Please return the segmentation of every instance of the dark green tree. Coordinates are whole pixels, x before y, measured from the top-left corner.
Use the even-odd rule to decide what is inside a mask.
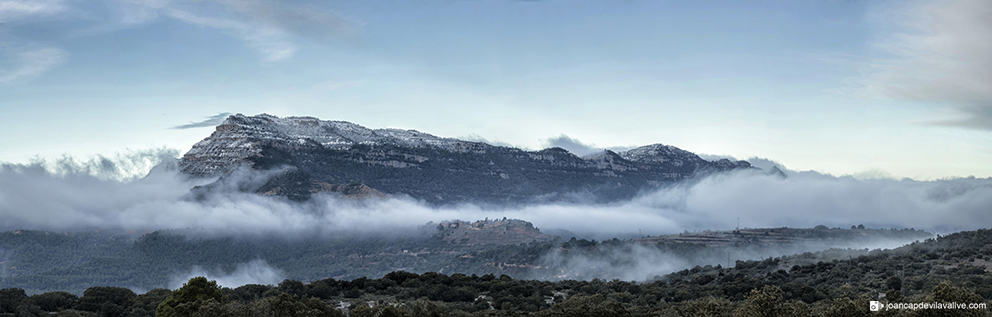
[[[539,312],[537,316],[554,317],[620,317],[631,316],[631,312],[624,308],[623,305],[617,302],[607,300],[601,293],[591,296],[574,295],[564,302],[553,305],[550,309]]]
[[[865,317],[870,316],[868,302],[867,298],[863,297],[856,301],[846,297],[835,298],[826,309],[823,316],[834,317]]]
[[[363,301],[358,301],[354,303],[349,307],[349,317],[373,317],[374,315],[372,308],[368,304]]]
[[[733,311],[733,303],[725,298],[706,297],[708,298],[697,299],[685,302],[677,307],[678,314],[686,317],[723,316],[730,316]]]
[[[186,316],[190,313],[195,312],[200,305],[190,305],[198,302],[205,303],[209,300],[213,300],[217,303],[223,303],[225,299],[223,292],[215,281],[209,281],[204,277],[193,277],[180,288],[176,290],[157,307],[156,312],[156,317]],[[183,311],[178,310],[182,304]]]
[[[15,311],[16,311],[15,315],[19,317],[23,316],[25,317],[42,316],[47,314],[42,312],[39,306],[29,299],[21,302],[21,304],[16,307]]]
[[[783,292],[779,287],[772,285],[766,285],[760,289],[754,289],[746,296],[747,302],[741,306],[735,315],[743,317],[764,317],[785,316],[782,306],[783,300]]]
[[[19,288],[6,288],[4,289],[0,289],[0,313],[13,313],[16,311],[16,307],[24,300],[28,298],[24,290]]]
[[[304,295],[306,291],[306,288],[302,282],[293,280],[286,279],[278,285],[278,290],[287,294],[299,297]]]
[[[977,295],[965,288],[960,288],[952,286],[950,282],[944,281],[933,288],[930,295],[924,300],[928,302],[949,303],[957,303],[966,305],[970,303],[979,303],[983,302],[982,297]],[[944,309],[940,310],[934,309],[929,310],[920,310],[918,316],[985,316],[988,311],[975,309]]]
[[[901,290],[902,286],[902,279],[897,276],[892,276],[886,280],[886,286],[888,290]]]
[[[157,288],[158,289],[153,289],[144,294],[139,295],[135,298],[134,303],[131,308],[128,315],[130,317],[154,317],[157,306],[172,294],[172,291],[167,289]]]
[[[49,312],[56,312],[63,309],[69,309],[74,306],[79,298],[75,295],[67,292],[58,291],[54,292],[50,292],[34,295],[29,298],[42,309],[41,310]]]
[[[94,312],[102,316],[114,317],[119,316],[125,316],[127,311],[132,305],[134,300],[137,296],[134,292],[129,289],[120,287],[98,287],[100,286],[87,289],[76,305],[75,309],[80,310]]]
[[[421,300],[414,303],[410,309],[411,316],[426,317],[443,317],[448,316],[448,312],[445,310],[445,305],[429,301]]]
[[[318,299],[312,297],[304,299],[286,293],[282,293],[276,297],[272,297],[268,299],[268,309],[272,312],[271,316],[282,317],[308,317],[312,316],[317,317],[344,317],[343,313],[329,306]]]
[[[902,293],[900,290],[896,289],[889,289],[885,294],[885,299],[889,302],[902,302],[904,298]]]

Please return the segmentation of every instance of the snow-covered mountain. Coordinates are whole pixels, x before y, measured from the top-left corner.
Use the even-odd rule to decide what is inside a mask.
[[[227,172],[244,162],[247,158],[260,153],[261,149],[260,144],[267,143],[297,144],[301,146],[318,144],[328,149],[345,150],[356,144],[372,145],[381,144],[392,144],[405,147],[424,147],[431,146],[457,152],[464,148],[464,143],[484,144],[439,137],[414,130],[388,129],[370,129],[353,123],[342,121],[326,121],[311,117],[291,117],[281,118],[267,114],[252,116],[237,114],[229,117],[217,127],[212,135],[197,143],[184,155],[181,165],[183,172],[199,176],[209,176]]]
[[[751,167],[746,161],[707,161],[692,153],[670,145],[654,144],[616,153],[609,151],[580,158],[558,147],[532,152],[519,149],[437,136],[414,130],[388,129],[370,129],[350,122],[321,120],[311,117],[278,117],[266,114],[251,116],[238,114],[229,117],[208,137],[194,145],[182,158],[180,165],[182,172],[199,177],[223,176],[243,166],[258,170],[291,167],[292,177],[272,178],[293,181],[263,186],[271,193],[297,192],[296,199],[306,199],[311,194],[341,184],[360,184],[388,194],[404,194],[435,203],[470,201],[493,202],[525,202],[539,200],[589,199],[607,201],[632,197],[640,190],[682,180],[699,173]]]

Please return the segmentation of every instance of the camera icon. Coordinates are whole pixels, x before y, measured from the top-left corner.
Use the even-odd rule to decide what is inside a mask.
[[[879,301],[870,301],[869,308],[869,310],[874,312],[876,311],[880,311],[882,305],[881,304]]]

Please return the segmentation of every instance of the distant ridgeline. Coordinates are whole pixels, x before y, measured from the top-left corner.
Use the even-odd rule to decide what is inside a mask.
[[[676,235],[665,235],[653,237],[648,236],[637,240],[643,243],[674,244],[699,244],[711,247],[731,247],[753,245],[762,245],[769,246],[802,244],[820,246],[824,248],[837,247],[843,247],[837,242],[867,244],[884,240],[895,241],[909,241],[930,238],[934,235],[925,231],[912,229],[870,229],[853,227],[849,230],[838,228],[828,228],[822,225],[815,228],[748,228],[729,231],[708,231],[687,232]]]
[[[182,158],[180,164],[182,172],[199,177],[222,176],[228,178],[241,167],[264,171],[283,171],[265,183],[239,188],[260,194],[284,196],[294,200],[305,200],[316,192],[331,192],[363,197],[403,194],[435,204],[459,202],[510,203],[575,200],[613,201],[632,197],[642,190],[686,179],[702,173],[751,168],[747,161],[707,161],[692,153],[672,146],[656,144],[621,152],[606,151],[581,158],[558,147],[532,152],[514,148],[441,137],[413,130],[370,129],[344,121],[324,121],[310,117],[293,117],[281,118],[269,115],[246,116],[239,114],[228,118],[208,137],[194,145]],[[209,185],[197,190],[210,190]]]

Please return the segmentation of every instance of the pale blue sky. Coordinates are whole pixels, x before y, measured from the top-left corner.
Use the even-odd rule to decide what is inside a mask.
[[[170,129],[222,113],[296,115],[350,121],[372,128],[391,127],[415,129],[447,137],[477,137],[537,150],[562,133],[596,147],[669,144],[698,153],[771,158],[794,170],[813,170],[840,175],[868,172],[920,179],[992,174],[992,66],[992,2],[982,0],[929,2],[785,1],[712,2],[692,1],[337,1],[194,0],[0,0],[0,161],[23,162],[35,157],[49,158],[67,154],[80,157],[164,146],[184,151],[211,132],[212,128]]]

